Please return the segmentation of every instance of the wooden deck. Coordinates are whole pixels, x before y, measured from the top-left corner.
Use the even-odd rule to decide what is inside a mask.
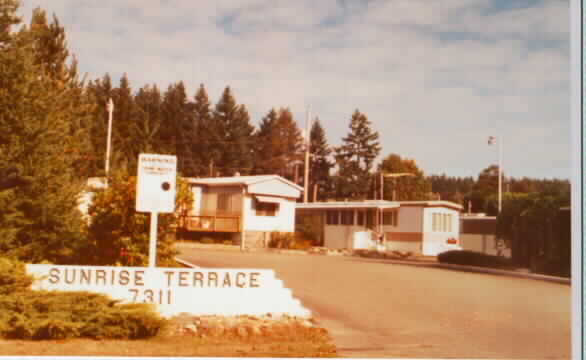
[[[192,215],[184,217],[181,222],[181,227],[188,231],[213,232],[241,232],[241,215],[237,213],[205,213],[207,214]]]

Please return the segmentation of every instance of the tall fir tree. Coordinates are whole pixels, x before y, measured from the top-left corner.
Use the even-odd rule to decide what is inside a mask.
[[[195,135],[196,139],[191,145],[193,176],[204,176],[209,175],[209,168],[211,167],[214,157],[211,151],[212,147],[210,141],[212,135],[210,126],[212,126],[212,115],[211,104],[206,90],[204,84],[201,84],[194,97],[194,102],[192,108]]]
[[[343,138],[343,144],[335,149],[335,157],[338,170],[335,181],[336,185],[336,194],[338,198],[359,199],[366,199],[372,183],[372,176],[370,172],[374,160],[378,155],[381,149],[378,140],[379,134],[371,129],[371,124],[367,117],[357,109],[353,114],[349,125],[350,131],[347,136]]]
[[[193,137],[195,133],[193,126],[193,117],[190,108],[188,97],[183,82],[180,82],[169,85],[163,97],[162,110],[162,127],[159,132],[162,149],[164,153],[176,155],[178,159],[178,170],[181,174],[190,176],[192,171],[189,167],[189,160],[191,157],[190,145],[194,142]]]
[[[159,90],[156,85],[147,85],[138,90],[134,99],[136,112],[135,113],[136,119],[133,123],[134,127],[132,132],[134,140],[133,157],[138,158],[139,153],[158,153],[159,144],[157,142],[157,136],[161,126],[161,116],[162,98]]]
[[[213,112],[213,123],[210,128],[213,132],[212,140],[214,143],[212,148],[212,152],[219,155],[216,167],[223,176],[231,176],[236,173],[247,174],[251,172],[252,166],[252,148],[254,127],[250,124],[250,118],[245,106],[238,105],[229,86],[225,89]]]
[[[310,157],[311,163],[309,175],[310,178],[309,199],[319,201],[326,199],[330,196],[333,190],[331,185],[330,171],[334,164],[330,158],[332,151],[328,144],[324,130],[318,118],[316,118],[312,125],[310,133]]]
[[[132,173],[136,171],[137,159],[134,158],[133,149],[135,146],[133,143],[134,137],[131,130],[135,127],[136,113],[133,93],[126,73],[124,73],[120,79],[119,86],[113,90],[113,102],[114,106],[111,137],[112,141],[112,147],[110,168],[116,167],[121,168],[128,172]]]
[[[92,113],[90,122],[86,127],[91,135],[90,137],[91,149],[91,156],[88,162],[90,170],[88,175],[96,177],[105,175],[105,166],[107,142],[108,124],[108,118],[107,105],[109,101],[113,96],[114,91],[111,79],[109,74],[105,74],[101,79],[97,79],[88,83],[86,91],[91,102],[95,105]]]
[[[280,162],[275,153],[276,147],[279,145],[276,143],[277,129],[277,120],[278,116],[277,111],[272,107],[269,112],[262,118],[259,127],[254,136],[254,150],[255,154],[254,159],[254,174],[276,174],[279,172]]]
[[[274,147],[273,151],[275,155],[275,158],[279,165],[278,169],[278,174],[290,180],[299,182],[302,177],[303,161],[303,140],[300,129],[298,127],[289,108],[279,108],[276,124],[276,130],[272,142]]]
[[[0,52],[0,135],[0,173],[8,175],[9,182],[0,187],[0,204],[7,205],[0,216],[0,253],[32,262],[46,260],[57,263],[73,261],[77,248],[83,241],[81,234],[82,224],[77,202],[83,182],[75,172],[74,165],[76,160],[69,152],[77,143],[75,128],[79,114],[87,111],[85,104],[79,100],[79,82],[74,78],[61,82],[56,79],[66,79],[61,72],[70,72],[69,65],[62,67],[58,73],[48,72],[49,68],[60,69],[56,64],[39,63],[41,45],[34,31],[24,28],[17,34],[9,32]],[[0,13],[9,18],[14,10],[13,3],[4,1],[0,5]]]

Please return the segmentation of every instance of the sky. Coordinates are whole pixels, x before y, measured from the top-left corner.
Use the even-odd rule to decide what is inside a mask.
[[[415,160],[426,175],[475,176],[490,165],[498,163],[498,145],[488,146],[488,136],[496,136],[502,149],[505,176],[547,178],[569,178],[571,173],[570,118],[570,25],[568,0],[278,0],[230,0],[202,1],[180,0],[25,0],[19,14],[28,22],[33,8],[38,6],[56,15],[66,31],[68,46],[79,62],[79,71],[91,80],[109,73],[116,85],[125,72],[134,91],[147,84],[157,84],[163,91],[171,83],[183,81],[191,98],[201,83],[205,85],[212,103],[216,103],[225,87],[230,86],[238,103],[247,105],[254,126],[273,107],[290,107],[300,128],[304,127],[308,109],[312,117],[318,116],[331,146],[338,146],[348,133],[351,115],[357,109],[366,115],[379,136],[382,149],[378,160],[393,153]]]

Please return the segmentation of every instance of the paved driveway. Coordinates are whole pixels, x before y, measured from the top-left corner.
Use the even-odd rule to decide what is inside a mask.
[[[569,358],[571,351],[571,286],[528,279],[390,264],[382,261],[359,258],[310,255],[290,255],[263,253],[245,253],[182,248],[180,258],[204,267],[261,268],[275,269],[277,275],[302,303],[313,312],[314,317],[331,332],[342,356],[363,357],[474,358]]]

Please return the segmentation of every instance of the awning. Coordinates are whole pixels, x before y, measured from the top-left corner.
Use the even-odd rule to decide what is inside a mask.
[[[277,197],[263,196],[259,195],[255,195],[255,197],[258,201],[268,203],[277,203],[277,204],[281,203],[281,199]]]

